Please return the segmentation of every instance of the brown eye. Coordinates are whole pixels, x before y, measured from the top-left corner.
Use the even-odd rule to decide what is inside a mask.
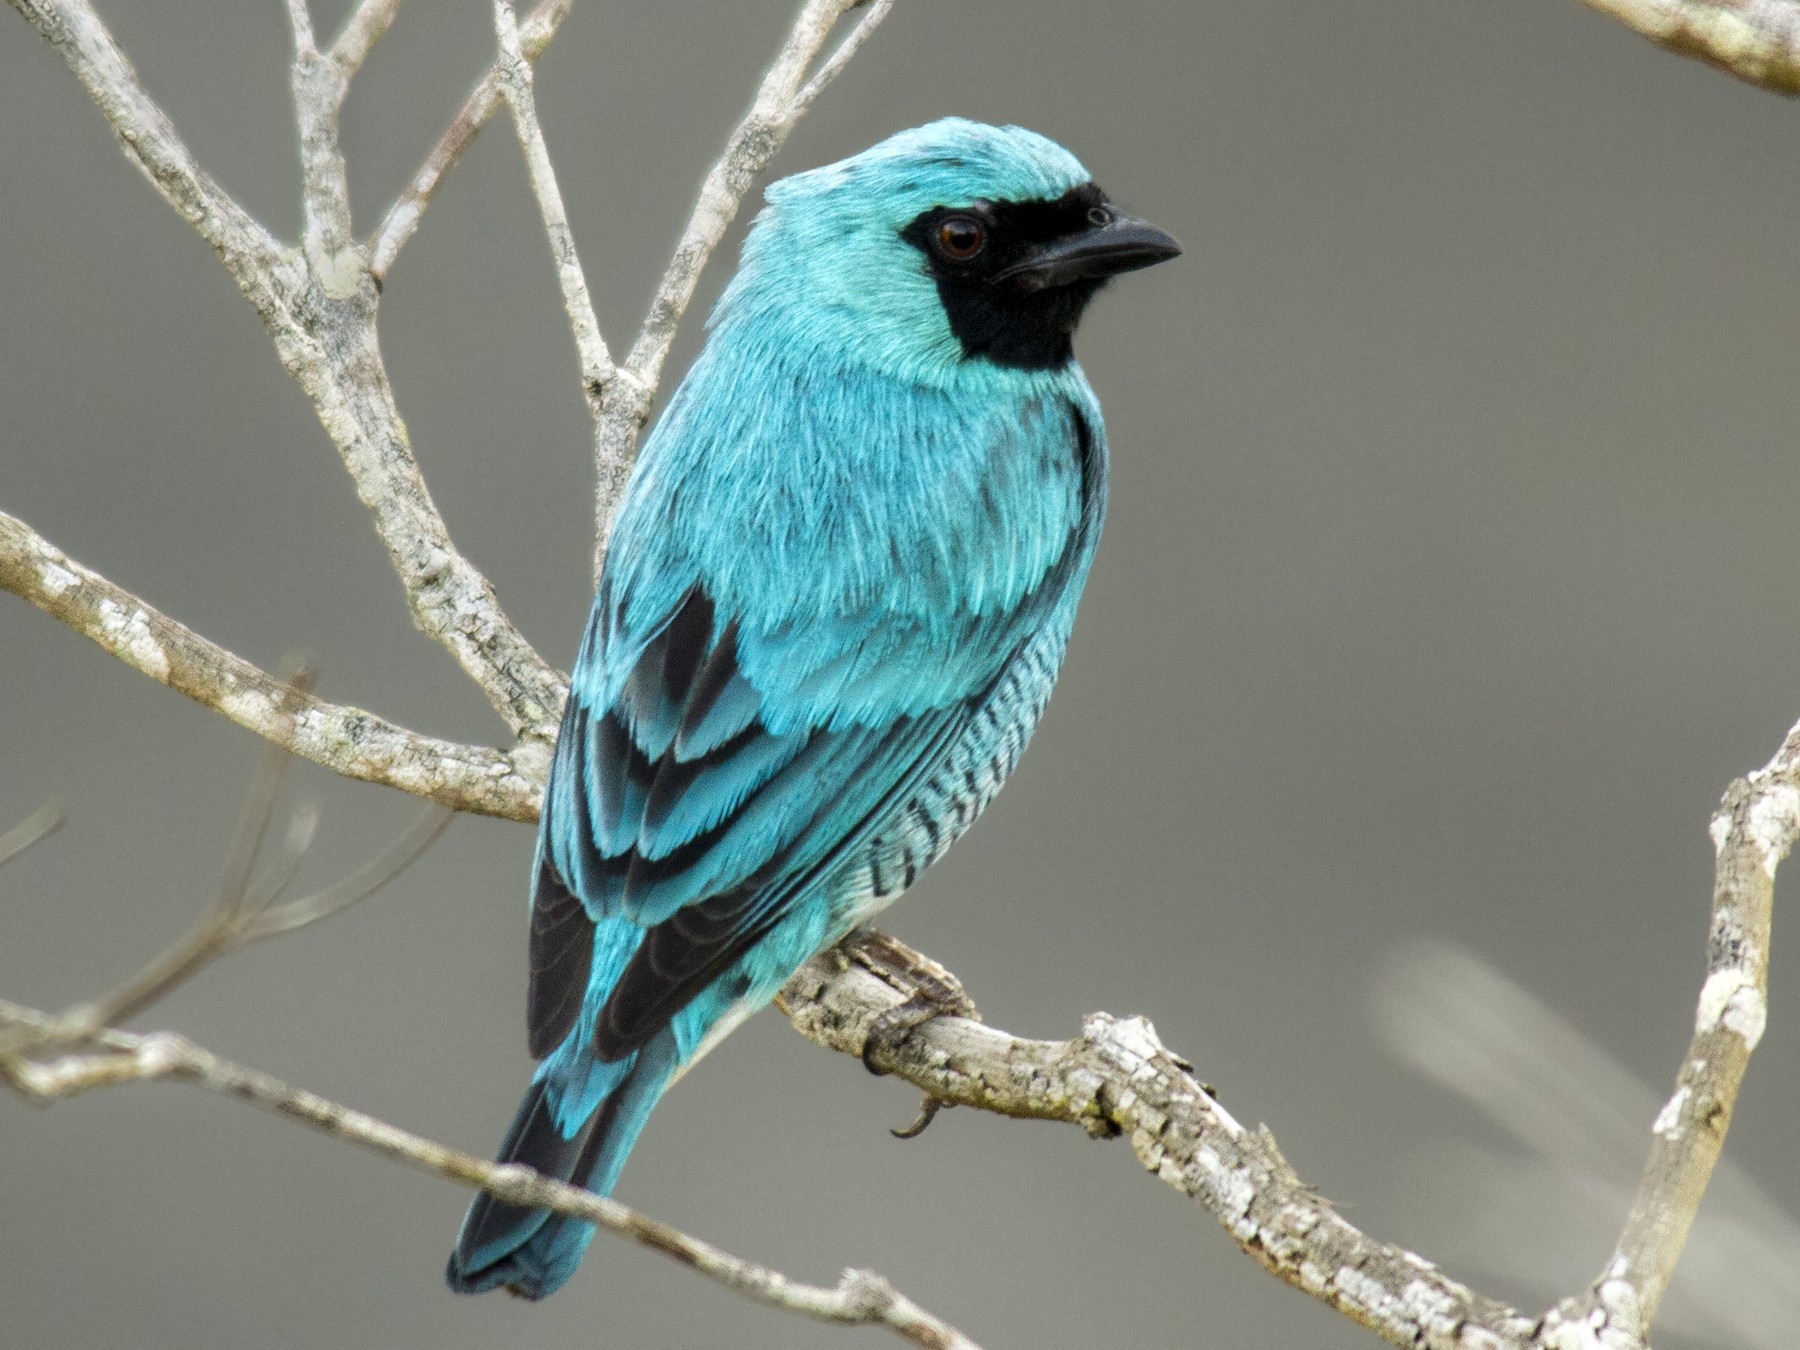
[[[965,216],[954,216],[944,220],[937,228],[936,241],[939,249],[946,257],[960,261],[971,259],[982,250],[986,242],[986,232],[980,222]]]

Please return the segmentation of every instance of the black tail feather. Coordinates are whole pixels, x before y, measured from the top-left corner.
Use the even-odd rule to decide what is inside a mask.
[[[592,1225],[544,1210],[515,1206],[483,1193],[471,1204],[448,1265],[446,1280],[456,1292],[473,1293],[500,1287],[523,1297],[537,1299],[557,1288],[574,1268],[592,1233]],[[499,1151],[497,1162],[524,1164],[545,1176],[584,1186],[594,1170],[618,1094],[614,1093],[572,1137],[565,1138],[557,1125],[543,1083],[532,1084]]]

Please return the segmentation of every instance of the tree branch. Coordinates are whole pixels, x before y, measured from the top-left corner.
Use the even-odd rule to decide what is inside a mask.
[[[142,171],[162,198],[193,226],[212,247],[259,311],[274,300],[266,281],[280,263],[284,250],[279,241],[244,211],[195,161],[180,139],[171,121],[143,90],[129,62],[86,0],[7,0],[59,53],[111,125],[128,160]]]
[[[734,1255],[606,1197],[550,1179],[520,1165],[497,1165],[432,1141],[220,1057],[173,1033],[135,1034],[106,1029],[92,1036],[101,1052],[69,1054],[45,1063],[15,1055],[0,1061],[0,1072],[21,1092],[42,1103],[103,1087],[159,1080],[184,1082],[293,1120],[411,1166],[487,1192],[510,1204],[545,1209],[578,1218],[670,1257],[723,1286],[760,1303],[826,1322],[884,1327],[907,1343],[933,1350],[980,1350],[974,1342],[894,1289],[881,1275],[865,1270],[846,1270],[836,1287],[810,1285]],[[0,1019],[58,1036],[59,1020],[39,1011],[0,1000]]]
[[[1767,980],[1775,872],[1800,834],[1800,725],[1795,726],[1768,765],[1729,786],[1710,826],[1717,856],[1706,977],[1698,1002],[1693,1037],[1682,1062],[1675,1090],[1654,1121],[1650,1151],[1635,1199],[1614,1254],[1590,1295],[1562,1306],[1558,1318],[1602,1328],[1618,1325],[1647,1336],[1721,1151],[1751,1052],[1761,1039],[1767,1020]]]
[[[0,515],[0,584],[74,627],[128,663],[317,763],[463,809],[532,819],[565,687],[505,618],[486,579],[455,550],[416,465],[384,370],[374,318],[379,284],[439,183],[504,96],[513,106],[582,357],[583,386],[597,402],[597,560],[678,324],[744,194],[811,103],[892,8],[879,0],[808,79],[831,31],[856,0],[807,0],[746,114],[712,168],[626,362],[615,368],[600,338],[533,108],[528,68],[567,12],[569,0],[544,0],[523,25],[497,0],[500,56],[365,249],[353,240],[337,118],[350,78],[392,20],[398,0],[362,0],[328,55],[319,53],[304,0],[290,0],[306,226],[303,250],[283,246],[201,171],[85,0],[8,0],[55,46],[108,118],[129,157],[214,249],[270,329],[283,364],[310,394],[402,579],[417,625],[451,650],[524,742],[511,754],[429,740],[358,711],[324,704],[186,629],[62,554],[14,518]],[[897,1042],[869,1043],[876,1021],[914,992],[853,948],[815,958],[784,990],[783,1005],[803,1035],[907,1078],[936,1098],[1015,1116],[1072,1121],[1095,1135],[1127,1134],[1145,1167],[1206,1207],[1262,1266],[1397,1344],[1477,1350],[1640,1350],[1716,1161],[1749,1056],[1763,1030],[1773,875],[1800,831],[1800,726],[1769,765],[1731,787],[1712,827],[1718,855],[1707,977],[1674,1095],[1656,1119],[1638,1197],[1612,1260],[1590,1292],[1534,1319],[1471,1291],[1414,1254],[1364,1235],[1298,1179],[1265,1129],[1249,1130],[1224,1111],[1144,1019],[1093,1014],[1069,1042],[1026,1041],[964,1018],[939,1018]],[[0,1004],[38,1050],[0,1046],[0,1074],[43,1100],[111,1083],[173,1077],[260,1105],[519,1202],[582,1217],[666,1251],[750,1296],[832,1321],[881,1324],[919,1345],[966,1347],[970,1343],[872,1277],[850,1272],[836,1289],[797,1285],[581,1190],[453,1152],[225,1061],[168,1033],[142,1037]],[[1800,93],[1800,5],[1776,0],[1585,0],[1667,46],[1778,92]],[[161,969],[117,1011],[153,997],[198,967],[185,958]],[[270,933],[308,922],[338,903],[328,895],[281,917]],[[46,1060],[46,1047],[90,1046]]]
[[[306,694],[203,637],[68,556],[17,518],[0,512],[0,589],[13,592],[71,627],[135,669],[288,750],[347,777],[395,787],[452,809],[534,821],[549,760],[546,746],[525,742],[510,752],[431,739],[355,708],[330,704]]]
[[[367,246],[370,273],[378,286],[384,281],[402,247],[415,233],[432,196],[501,103],[499,60],[474,87],[460,110],[380,224]],[[520,26],[520,51],[525,60],[533,63],[547,47],[572,6],[573,0],[542,0]]]
[[[362,0],[346,20],[330,50],[330,57],[341,72],[344,88],[360,69],[375,46],[386,33],[396,17],[401,0]]]
[[[4,864],[30,847],[58,831],[64,823],[63,809],[58,802],[50,801],[41,806],[24,820],[0,833],[0,864]]]
[[[362,264],[353,249],[347,167],[339,139],[339,114],[350,79],[331,56],[318,51],[306,0],[287,0],[295,47],[290,76],[298,132],[302,173],[303,245],[309,264],[332,298],[347,298],[355,294]]]
[[[810,961],[784,988],[780,1002],[797,1031],[819,1045],[869,1060],[946,1103],[972,1106],[1012,1117],[1066,1121],[1099,1138],[1125,1134],[1145,1168],[1211,1211],[1240,1247],[1266,1269],[1398,1345],[1490,1350],[1531,1345],[1533,1319],[1468,1289],[1410,1251],[1367,1237],[1298,1179],[1266,1129],[1249,1130],[1226,1112],[1193,1075],[1191,1065],[1165,1049],[1147,1019],[1096,1013],[1085,1018],[1082,1033],[1070,1041],[1033,1041],[964,1018],[944,1017],[925,1023],[899,1044],[868,1044],[871,1028],[881,1014],[906,1002],[913,990],[881,960],[865,962],[857,944],[849,943]]]
[[[823,86],[840,71],[887,14],[893,0],[877,0],[809,84],[805,76],[840,17],[862,0],[806,0],[785,42],[764,77],[751,108],[729,136],[723,154],[705,176],[698,199],[623,367],[603,393],[601,418],[596,433],[596,579],[609,541],[612,520],[661,378],[663,364],[704,267],[735,215],[753,179],[767,166]]]
[[[1191,1066],[1162,1047],[1147,1019],[1091,1014],[1078,1038],[1064,1042],[1029,1041],[959,1016],[931,1020],[897,1043],[870,1035],[880,1015],[907,1002],[917,990],[898,970],[930,963],[883,935],[867,935],[815,958],[786,985],[778,1002],[802,1036],[898,1075],[944,1103],[968,1105],[1014,1117],[1068,1121],[1099,1137],[1124,1132],[1146,1168],[1211,1211],[1242,1249],[1274,1274],[1399,1345],[1465,1350],[1641,1350],[1719,1155],[1748,1060],[1767,1023],[1766,987],[1775,871],[1800,834],[1800,725],[1795,725],[1769,765],[1730,786],[1711,825],[1717,856],[1706,979],[1675,1092],[1656,1118],[1640,1188],[1613,1259],[1588,1293],[1532,1319],[1450,1280],[1419,1256],[1361,1233],[1297,1178],[1266,1129],[1245,1130],[1192,1075]]]
[[[1791,0],[1581,0],[1590,7],[1613,16],[1653,42],[1677,54],[1698,59],[1755,86],[1789,96],[1800,94],[1800,5]]]
[[[529,177],[548,237],[565,308],[577,349],[582,389],[592,416],[599,417],[602,390],[615,374],[614,364],[601,333],[536,109],[531,66],[523,54],[518,27],[511,0],[494,0],[495,25],[500,53],[495,68],[500,74],[500,91],[510,107],[526,161]]]
[[[279,244],[196,167],[167,117],[150,98],[86,0],[10,0],[64,56],[119,134],[126,149],[162,193],[211,242],[272,334],[281,362],[310,395],[401,578],[417,626],[448,648],[518,736],[553,741],[565,686],[505,617],[489,582],[455,547],[420,474],[386,376],[375,324],[376,291],[359,250],[350,242],[335,110],[342,91],[329,63],[310,55],[310,23],[298,7],[295,94],[301,124],[308,234],[305,254]]]

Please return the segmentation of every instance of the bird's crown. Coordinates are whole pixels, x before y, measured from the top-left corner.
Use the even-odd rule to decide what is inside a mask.
[[[765,199],[780,210],[801,209],[822,201],[839,201],[874,211],[900,225],[932,206],[965,205],[978,200],[1003,201],[1053,200],[1091,180],[1088,171],[1071,152],[1048,138],[1020,126],[996,126],[949,116],[891,136],[855,156],[783,179],[768,188]]]

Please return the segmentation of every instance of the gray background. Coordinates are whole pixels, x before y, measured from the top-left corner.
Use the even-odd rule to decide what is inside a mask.
[[[1244,1119],[1269,1121],[1298,1169],[1376,1235],[1427,1245],[1464,1222],[1468,1196],[1419,1189],[1409,1159],[1442,1138],[1493,1140],[1491,1124],[1393,1063],[1371,1028],[1369,988],[1385,952],[1415,932],[1455,939],[1510,972],[1663,1092],[1691,1027],[1710,886],[1707,816],[1727,780],[1765,761],[1800,710],[1795,355],[1800,346],[1794,106],[1661,52],[1575,3],[903,3],[781,155],[778,172],[818,164],[944,112],[1026,123],[1067,142],[1116,196],[1180,236],[1188,256],[1103,297],[1079,343],[1116,444],[1112,515],[1058,699],[1020,774],[982,824],[891,917],[891,928],[959,971],[992,1022],[1029,1035],[1068,1035],[1089,1008],[1146,1012]],[[85,562],[259,663],[301,645],[322,661],[325,694],[441,736],[493,740],[500,724],[443,652],[410,629],[397,583],[311,411],[210,251],[141,182],[56,56],[12,13],[0,20],[0,503]],[[658,1258],[602,1237],[575,1283],[544,1306],[450,1297],[438,1279],[465,1196],[453,1187],[182,1087],[120,1089],[39,1112],[0,1096],[0,1342],[9,1347],[775,1347],[874,1342],[750,1306]],[[762,1016],[665,1102],[624,1178],[622,1199],[804,1278],[866,1263],[991,1346],[1352,1346],[1365,1335],[1255,1270],[1203,1214],[1140,1172],[1124,1144],[956,1111],[913,1144],[888,1139],[915,1099]],[[47,1007],[97,993],[180,933],[212,887],[257,744],[14,599],[0,598],[0,823],[60,795],[73,822],[0,878],[0,994]],[[523,1082],[524,826],[466,818],[404,882],[346,918],[217,966],[144,1020],[434,1137],[483,1152],[497,1143]],[[421,460],[455,536],[551,661],[571,660],[588,597],[588,437],[567,336],[515,143],[497,128],[475,146],[393,271],[382,312],[391,372]],[[624,346],[707,166],[791,16],[788,0],[582,4],[540,68],[540,103],[607,334]],[[274,0],[116,1],[104,8],[146,82],[223,184],[282,234],[299,225],[282,19]],[[359,229],[371,228],[489,55],[486,4],[414,0],[355,87],[345,119]],[[1799,1209],[1800,1042],[1778,950],[1771,1029],[1753,1065],[1729,1148],[1789,1210]],[[310,878],[334,877],[412,817],[408,799],[304,768],[294,783],[327,807]],[[1619,1214],[1527,1236],[1568,1246],[1566,1290],[1598,1269]],[[699,306],[730,271],[734,232]]]

